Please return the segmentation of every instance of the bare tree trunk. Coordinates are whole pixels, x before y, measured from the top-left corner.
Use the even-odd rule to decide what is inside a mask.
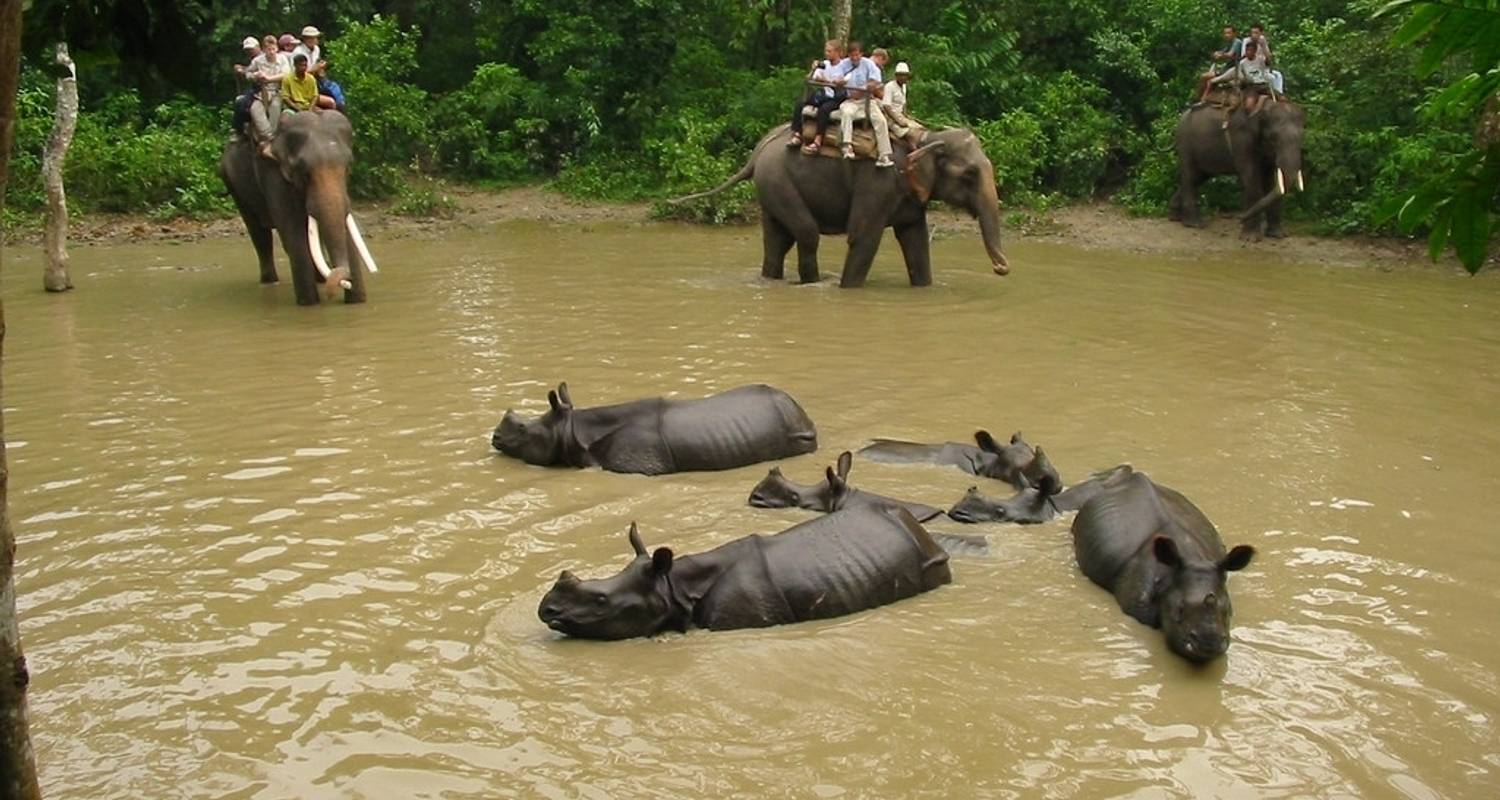
[[[0,412],[0,800],[37,800],[41,797],[27,723],[26,694],[29,676],[21,646],[16,611],[14,576],[15,541],[8,514],[8,467],[5,460],[3,412]],[[20,55],[21,0],[0,0],[0,209],[3,205],[13,128]],[[4,311],[0,303],[0,361],[3,361]],[[3,396],[3,379],[0,379],[0,396]]]
[[[830,29],[829,38],[836,40],[843,44],[847,45],[849,39],[852,10],[852,0],[834,0],[834,14]]]
[[[62,292],[74,288],[66,270],[68,258],[66,248],[68,217],[63,179],[63,165],[75,132],[79,107],[75,65],[70,57],[65,43],[57,43],[54,62],[59,66],[54,127],[43,155],[42,174],[47,196],[47,204],[44,234],[44,249],[47,262],[44,273],[44,289],[49,292]]]

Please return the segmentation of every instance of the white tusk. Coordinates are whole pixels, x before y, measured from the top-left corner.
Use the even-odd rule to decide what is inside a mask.
[[[361,233],[351,213],[346,216],[346,225],[353,241],[357,252],[367,268],[372,273],[379,272],[376,264],[364,241]]]
[[[1296,175],[1296,180],[1299,192],[1305,191],[1303,176],[1300,168]]]
[[[314,264],[321,275],[326,279],[332,274],[324,255],[316,220],[311,216],[307,217],[307,230],[308,242]]]
[[[1278,168],[1276,173],[1277,183],[1277,193],[1281,195],[1285,195],[1285,188],[1284,173]]]

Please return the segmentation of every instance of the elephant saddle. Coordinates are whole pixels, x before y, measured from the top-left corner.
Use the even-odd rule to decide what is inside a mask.
[[[875,159],[877,155],[877,144],[873,130],[866,119],[860,118],[854,122],[852,143],[856,159]],[[830,118],[831,122],[824,136],[823,145],[818,155],[825,157],[837,158],[841,156],[840,126],[839,112],[835,111]],[[816,123],[816,110],[808,106],[805,110],[801,135],[803,142],[810,142],[817,136]]]

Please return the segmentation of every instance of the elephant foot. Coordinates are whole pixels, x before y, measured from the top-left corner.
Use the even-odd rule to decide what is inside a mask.
[[[1179,221],[1186,227],[1198,229],[1202,229],[1206,227],[1206,224],[1204,220],[1200,218],[1184,218]]]
[[[344,301],[347,304],[357,304],[366,302],[366,296],[362,293],[345,292]]]
[[[273,276],[269,277],[262,276],[259,283],[264,286],[276,285],[279,284],[279,277]]]
[[[1265,235],[1267,238],[1276,239],[1282,239],[1286,237],[1284,232],[1279,226],[1274,228],[1270,228],[1266,230]]]
[[[1262,240],[1262,233],[1257,229],[1242,229],[1240,233],[1240,240],[1247,242],[1258,242]]]

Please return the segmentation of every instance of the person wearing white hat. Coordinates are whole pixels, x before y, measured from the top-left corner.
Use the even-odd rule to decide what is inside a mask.
[[[322,60],[320,44],[321,32],[316,26],[308,25],[301,30],[301,43],[297,45],[292,55],[301,54],[307,57],[308,71],[318,76],[322,75],[326,67],[326,62]]]
[[[260,41],[253,36],[247,36],[242,42],[242,47],[245,53],[246,63],[235,63],[234,69],[237,79],[246,78],[250,69],[260,52]]]
[[[920,140],[925,131],[921,124],[909,117],[906,112],[907,100],[906,83],[910,80],[911,72],[909,65],[905,61],[896,63],[893,80],[885,84],[881,105],[890,121],[890,133],[914,143]]]

